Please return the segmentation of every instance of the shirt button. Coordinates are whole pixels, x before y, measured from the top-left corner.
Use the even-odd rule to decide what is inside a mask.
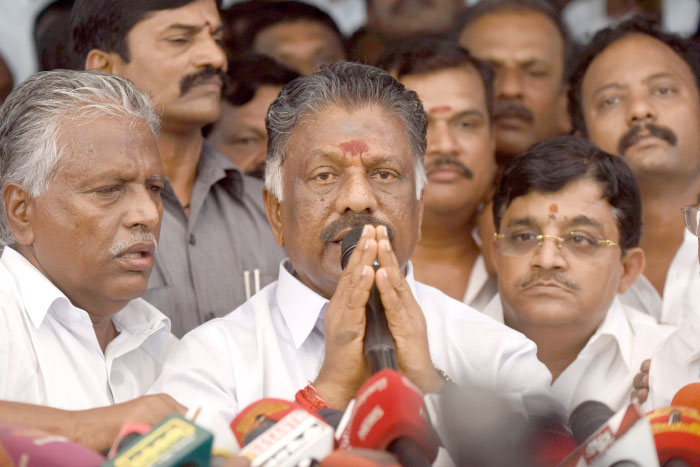
[[[194,234],[190,234],[188,243],[193,246],[197,243],[196,242]]]
[[[116,386],[119,386],[123,384],[125,379],[123,373],[115,370],[116,371],[112,371],[111,376],[111,383]]]
[[[212,312],[208,313],[207,313],[204,318],[206,322],[207,321],[214,319],[217,316]]]

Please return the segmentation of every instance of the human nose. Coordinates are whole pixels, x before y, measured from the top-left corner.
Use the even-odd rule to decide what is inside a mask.
[[[360,168],[347,172],[340,186],[340,193],[336,202],[336,211],[341,214],[351,211],[358,213],[362,212],[373,213],[377,208],[378,204],[370,181],[366,173]]]
[[[450,130],[447,122],[440,121],[429,125],[428,129],[426,154],[447,155],[455,155],[457,152],[457,145],[454,136]]]
[[[144,227],[149,231],[157,230],[160,225],[162,214],[162,202],[160,193],[149,187],[144,187],[135,190],[129,197],[129,201],[125,218],[125,226],[130,229],[136,227]]]
[[[521,74],[517,69],[510,67],[501,67],[497,69],[496,74],[495,85],[497,96],[503,98],[514,98],[521,99],[523,96],[523,90]]]
[[[532,265],[544,269],[562,269],[566,268],[567,264],[566,260],[564,259],[562,249],[563,239],[554,235],[546,235],[542,234],[539,239],[539,243],[536,245],[532,260]]]
[[[656,110],[646,95],[641,95],[641,93],[632,93],[629,98],[627,109],[627,118],[628,124],[632,125],[648,121],[655,121],[656,117]]]
[[[210,66],[218,69],[227,70],[227,61],[226,54],[216,38],[209,31],[205,31],[200,39],[195,56],[195,65],[199,67]]]

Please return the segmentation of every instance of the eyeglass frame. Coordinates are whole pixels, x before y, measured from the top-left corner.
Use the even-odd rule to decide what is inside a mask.
[[[561,237],[557,235],[545,234],[540,233],[534,238],[538,241],[535,245],[522,253],[509,255],[505,253],[508,256],[523,256],[531,252],[536,248],[542,247],[545,239],[550,238],[554,240],[558,250],[562,251],[562,247],[567,238]],[[599,246],[619,246],[619,244],[609,239],[601,239],[596,241]],[[495,240],[505,238],[506,234],[500,234],[495,231],[494,236]],[[570,238],[577,232],[569,232]]]
[[[700,211],[700,207],[696,206],[685,206],[679,209],[683,216],[686,229],[692,234],[696,236],[696,237],[700,236],[698,231],[700,226],[700,222],[698,222],[698,214]],[[695,231],[692,230],[689,224],[690,215],[691,211],[695,213]]]

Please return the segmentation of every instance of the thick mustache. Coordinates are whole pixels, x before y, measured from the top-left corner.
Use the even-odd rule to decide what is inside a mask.
[[[398,0],[393,3],[390,9],[392,15],[396,15],[400,13],[404,9],[406,4],[409,0]],[[429,7],[434,5],[434,0],[419,0],[419,3],[423,6]]]
[[[433,170],[435,170],[442,166],[448,165],[453,167],[457,169],[463,177],[469,179],[473,179],[473,172],[464,164],[459,160],[447,157],[441,157],[432,161],[427,165],[426,170],[429,174]]]
[[[196,73],[188,75],[182,78],[180,85],[181,91],[181,96],[183,96],[195,86],[216,77],[220,78],[223,85],[227,82],[226,75],[222,70],[211,66],[206,66],[200,71]]]
[[[640,136],[640,134],[644,129],[651,135],[662,139],[668,142],[671,146],[675,146],[677,143],[677,137],[674,132],[670,129],[656,125],[652,123],[648,123],[644,124],[636,125],[621,137],[618,147],[618,154],[623,155],[627,150],[644,136]]]
[[[339,233],[345,229],[351,229],[358,226],[363,226],[369,224],[374,226],[385,225],[387,230],[390,241],[393,243],[395,235],[393,229],[375,217],[369,214],[355,213],[348,213],[332,222],[321,231],[321,239],[326,243],[334,241]]]
[[[574,291],[580,291],[580,286],[577,282],[567,279],[561,272],[554,270],[546,270],[544,271],[537,272],[527,279],[523,280],[519,283],[520,288],[526,288],[535,283],[541,281],[552,281],[557,283],[567,289]]]
[[[141,243],[153,243],[155,247],[153,254],[155,256],[157,249],[157,240],[154,234],[149,231],[142,230],[137,233],[131,235],[128,239],[121,241],[110,247],[109,252],[112,256],[117,257],[121,255],[130,248],[135,245]]]
[[[518,101],[507,100],[509,101],[499,101],[495,103],[494,110],[494,119],[507,116],[509,117],[514,116],[530,122],[534,121],[534,116],[531,110],[525,107]]]

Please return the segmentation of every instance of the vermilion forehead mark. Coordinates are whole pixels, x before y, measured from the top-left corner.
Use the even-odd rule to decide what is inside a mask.
[[[338,146],[346,153],[349,153],[353,158],[353,165],[357,167],[360,165],[360,155],[367,152],[369,148],[368,147],[367,143],[361,140],[352,140],[347,142],[342,143]]]
[[[549,211],[552,213],[557,213],[558,211],[558,207],[556,203],[552,203],[549,207]]]
[[[439,106],[436,106],[429,109],[429,113],[439,113],[451,111],[453,109],[448,105],[443,105]]]

